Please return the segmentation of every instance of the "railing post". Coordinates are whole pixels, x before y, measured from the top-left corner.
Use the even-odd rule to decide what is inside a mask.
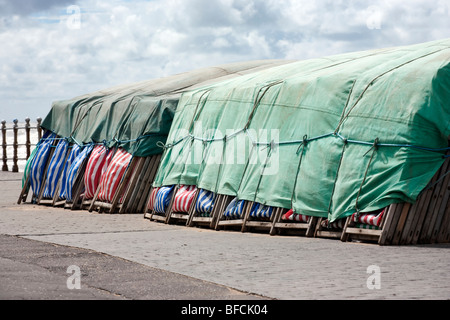
[[[4,120],[3,119],[1,123],[2,125],[1,129],[2,133],[2,140],[3,158],[3,162],[2,171],[8,171],[7,158],[7,151],[6,132],[6,121]]]
[[[42,131],[41,124],[42,120],[39,116],[37,119],[37,127],[38,137],[38,141],[40,141],[42,137]]]
[[[19,120],[15,119],[12,121],[14,122],[13,131],[14,136],[13,151],[13,163],[12,172],[16,172],[20,171],[18,169],[18,121]]]
[[[26,140],[26,161],[30,157],[31,151],[30,126],[30,118],[27,117],[25,120],[25,124]]]

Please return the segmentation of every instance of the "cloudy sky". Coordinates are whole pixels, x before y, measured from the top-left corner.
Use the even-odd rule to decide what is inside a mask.
[[[116,85],[163,77],[198,68],[233,62],[260,59],[305,59],[348,52],[418,43],[446,38],[450,38],[450,0],[380,0],[376,1],[306,0],[95,0],[0,0],[0,119],[6,120],[45,117],[50,109],[52,101],[70,98]]]

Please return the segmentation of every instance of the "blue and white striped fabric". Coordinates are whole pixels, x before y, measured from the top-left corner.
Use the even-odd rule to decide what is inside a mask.
[[[44,171],[50,154],[52,145],[55,138],[56,138],[56,134],[49,131],[46,131],[43,136],[38,145],[36,154],[31,164],[30,173],[30,183],[31,189],[35,196],[39,194],[41,189],[42,179],[44,175]]]
[[[238,201],[237,198],[234,198],[227,207],[224,213],[224,216],[231,219],[241,219],[243,214],[244,204],[245,206],[245,200],[242,200]]]
[[[273,210],[273,207],[263,205],[259,203],[253,203],[250,214],[251,217],[256,218],[270,218],[272,214]]]
[[[78,174],[80,168],[85,159],[89,157],[93,149],[93,145],[89,145],[85,147],[74,160],[69,169],[65,182],[62,186],[59,197],[62,199],[66,199],[66,201],[72,201],[72,191],[73,185]]]
[[[76,144],[75,144],[70,147],[70,152],[67,158],[67,159],[66,163],[64,167],[61,181],[61,185],[58,196],[60,200],[61,198],[61,194],[63,194],[63,190],[65,186],[70,169],[72,164],[81,151],[81,147]]]
[[[62,171],[64,167],[69,146],[69,142],[65,139],[61,139],[58,143],[50,161],[46,174],[45,187],[43,195],[43,198],[53,198],[58,182],[61,176]]]
[[[197,199],[195,208],[196,212],[206,214],[211,213],[212,209],[213,208],[216,196],[213,192],[202,189],[200,189]]]
[[[174,186],[170,186],[168,187],[163,187],[159,188],[155,201],[153,210],[154,212],[163,214],[165,213],[167,208],[170,203],[171,198],[174,188]]]

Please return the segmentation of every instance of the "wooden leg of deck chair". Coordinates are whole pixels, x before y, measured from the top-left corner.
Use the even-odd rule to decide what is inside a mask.
[[[401,213],[402,205],[399,203],[395,203],[390,205],[387,211],[387,216],[383,224],[382,231],[378,242],[380,246],[381,245],[388,245],[389,243],[389,237],[390,233],[393,233],[393,229],[395,229],[396,223],[397,220],[398,222],[398,217]]]
[[[101,188],[101,184],[100,183],[97,187],[95,194],[93,198],[90,203],[88,210],[90,212],[92,212],[94,210],[95,204],[96,201],[100,192]]]
[[[166,207],[165,216],[166,216],[165,223],[168,224],[169,224],[171,219],[172,213],[172,209],[175,198],[176,195],[180,187],[180,185],[176,185],[173,191],[171,199],[167,208]]]
[[[142,181],[142,177],[144,174],[143,169],[146,162],[146,158],[139,157],[132,165],[134,166],[130,166],[131,172],[127,183],[123,192],[123,194],[119,200],[123,199],[117,207],[119,213],[123,213],[127,212],[127,208],[130,206],[136,207],[136,203],[138,198],[143,194],[139,192],[141,185]]]
[[[111,207],[109,211],[109,213],[113,213],[115,212],[118,205],[119,205],[119,200],[123,197],[121,196],[126,196],[126,192],[130,187],[129,182],[132,182],[131,177],[134,173],[134,167],[139,160],[140,162],[140,159],[136,157],[133,157],[129,165],[129,166],[124,175],[115,194],[114,195],[111,203]]]
[[[153,190],[153,186],[152,188],[151,186],[149,194],[147,196],[146,204],[144,212],[144,218],[151,219],[152,215],[152,209],[149,208],[150,201],[151,199],[151,195]]]
[[[392,237],[392,245],[398,245],[401,237],[402,233],[408,214],[410,210],[411,204],[409,203],[404,203],[396,228],[394,233]]]
[[[343,242],[347,242],[349,239],[350,234],[347,231],[347,229],[351,226],[352,222],[352,217],[350,216],[348,217],[347,217],[342,233],[341,237],[341,241]]]
[[[210,226],[216,230],[219,230],[219,222],[221,221],[222,217],[223,209],[227,200],[228,196],[224,195],[217,195],[216,203],[215,203],[212,214],[215,216],[214,227],[212,222]]]
[[[30,188],[30,176],[29,173],[25,181],[18,199],[17,204],[19,204],[20,206],[21,203],[26,201]]]
[[[197,189],[194,196],[190,210],[188,214],[188,218],[186,224],[186,226],[191,227],[193,226],[193,219],[196,215],[196,209],[195,209],[200,189],[199,191],[198,187]]]
[[[253,207],[254,202],[248,201],[247,200],[244,206],[243,219],[241,228],[241,232],[245,232],[247,231],[246,222],[248,221],[251,211],[252,205]]]
[[[283,208],[278,208],[275,210],[274,217],[271,228],[269,232],[270,235],[272,236],[276,234],[277,232],[276,224],[280,221]]]

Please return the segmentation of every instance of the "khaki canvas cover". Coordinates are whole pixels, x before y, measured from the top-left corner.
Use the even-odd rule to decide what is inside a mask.
[[[293,209],[298,213],[337,220],[358,211],[373,211],[396,202],[414,202],[442,164],[450,129],[450,39],[416,45],[359,52],[295,62],[224,81],[185,92],[178,104],[167,141],[160,169],[155,180],[154,186],[179,184],[196,185],[207,190],[269,205]]]
[[[158,142],[165,143],[177,105],[182,93],[190,89],[236,77],[268,68],[292,62],[288,60],[260,60],[256,61],[239,62],[204,68],[191,71],[167,77],[114,87],[66,100],[54,102],[49,113],[42,122],[42,127],[55,133],[60,136],[80,145],[91,143],[105,143],[108,147],[119,146],[136,156],[148,156],[161,153],[162,149],[158,146]]]

